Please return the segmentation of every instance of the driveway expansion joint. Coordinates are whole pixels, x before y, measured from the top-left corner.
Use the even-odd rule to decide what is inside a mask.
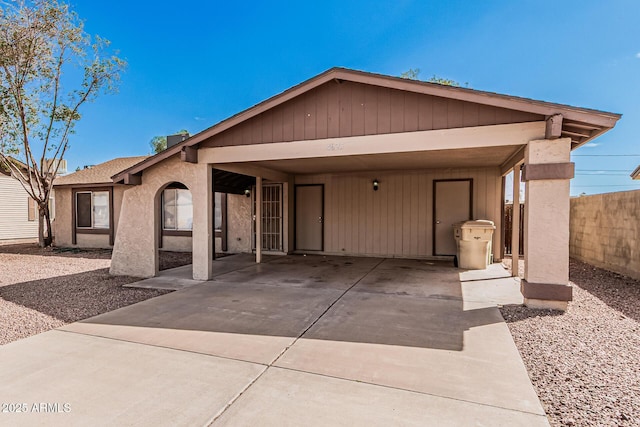
[[[270,365],[269,367],[316,376],[321,377],[335,379],[350,382],[365,384],[392,390],[396,390],[420,395],[431,396],[449,400],[493,408],[525,414],[538,416],[546,418],[546,414],[542,414],[534,412],[485,403],[433,393],[409,389],[371,382],[370,381],[350,379],[337,376],[314,372],[282,366],[276,366]]]
[[[227,356],[215,355],[208,353],[185,349],[146,343],[118,338],[110,337],[89,333],[68,330],[57,328],[52,331],[61,332],[79,335],[114,341],[124,342],[141,346],[171,350],[179,352],[195,354],[215,358],[222,359],[268,367],[272,365],[247,360],[230,357]]]
[[[287,351],[315,325],[316,325],[325,314],[341,299],[352,289],[368,276],[372,272],[387,259],[382,257],[382,259],[357,280],[348,288],[339,295],[303,332],[289,345],[285,347],[281,353],[268,365],[273,366]]]
[[[272,360],[266,367],[259,376],[258,376],[221,410],[214,416],[208,426],[212,425],[245,393],[272,367],[279,369],[287,369],[274,366],[275,363],[300,339],[347,293],[386,260],[383,258],[357,280],[347,289],[343,292],[296,338],[291,344],[286,346],[279,355]],[[344,380],[348,382],[352,380]],[[296,370],[290,369],[292,371]]]

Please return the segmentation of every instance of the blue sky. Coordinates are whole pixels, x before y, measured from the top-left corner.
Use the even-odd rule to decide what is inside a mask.
[[[96,164],[115,157],[148,154],[151,137],[186,129],[193,134],[335,65],[396,76],[410,68],[420,68],[423,80],[434,74],[468,84],[472,88],[609,111],[624,114],[615,129],[573,153],[578,176],[572,181],[572,194],[618,191],[640,188],[640,182],[631,180],[628,175],[640,162],[640,24],[640,2],[635,0],[531,1],[402,1],[243,2],[195,1],[174,1],[136,2],[117,0],[106,2],[75,0],[70,4],[85,22],[86,31],[109,39],[128,63],[118,94],[102,96],[85,107],[67,156],[70,171],[85,164]]]

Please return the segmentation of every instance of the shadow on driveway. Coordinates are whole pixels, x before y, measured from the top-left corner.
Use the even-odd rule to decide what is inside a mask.
[[[256,336],[315,339],[461,351],[464,346],[464,332],[471,328],[503,321],[498,312],[493,307],[481,307],[464,310],[459,270],[442,263],[413,260],[308,256],[288,256],[219,276],[213,281],[190,287],[181,291],[83,321],[76,329],[91,333],[91,325],[104,325],[143,328],[147,331],[129,339],[143,340],[152,334],[149,329],[207,332],[238,336]],[[95,334],[117,334],[116,328],[95,328]],[[180,336],[174,332],[173,341],[181,341]],[[200,339],[215,339],[203,334]]]

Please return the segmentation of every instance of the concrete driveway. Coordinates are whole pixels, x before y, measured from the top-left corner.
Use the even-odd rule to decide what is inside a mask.
[[[27,411],[0,411],[0,424],[95,425],[474,425],[544,426],[549,425],[520,357],[496,304],[521,302],[518,285],[498,264],[483,272],[465,272],[441,263],[412,260],[310,256],[271,257],[266,263],[257,266],[241,256],[216,260],[217,278],[206,283],[181,282],[182,290],[0,347],[0,403],[26,404]]]

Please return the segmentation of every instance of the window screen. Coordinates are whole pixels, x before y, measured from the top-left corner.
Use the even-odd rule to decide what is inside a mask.
[[[82,193],[76,193],[76,223],[77,227],[87,228],[91,228],[92,224],[91,213],[91,201],[92,197],[90,192],[84,192]]]
[[[109,192],[105,191],[98,191],[94,192],[80,192],[76,193],[76,226],[79,228],[109,229],[110,225],[109,198]]]

